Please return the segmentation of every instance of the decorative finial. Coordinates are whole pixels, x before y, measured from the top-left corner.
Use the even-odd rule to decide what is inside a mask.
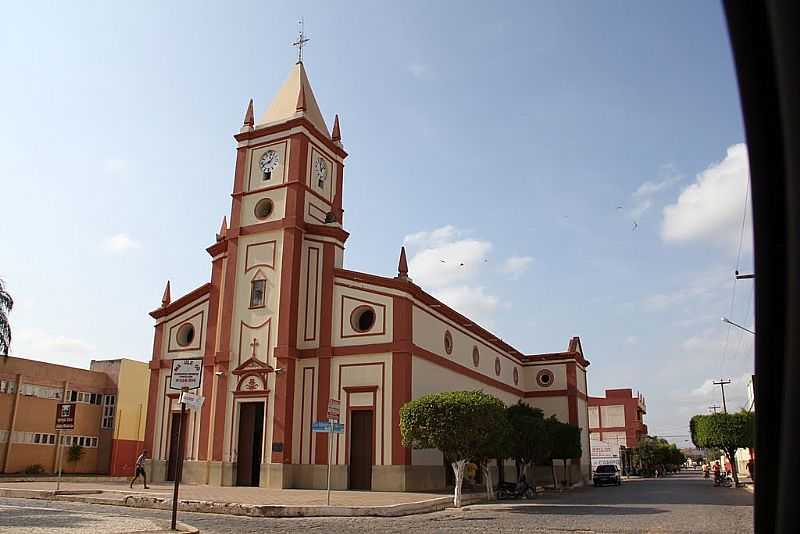
[[[332,133],[332,140],[336,143],[340,144],[341,140],[341,135],[340,130],[339,119],[338,114],[336,114]]]
[[[223,240],[227,235],[228,228],[227,223],[227,219],[224,215],[219,232],[216,235],[216,240],[219,241]]]
[[[408,268],[405,249],[403,245],[403,247],[401,247],[401,251],[398,266],[398,274],[397,278],[409,281],[411,280],[408,276]]]
[[[304,32],[304,22],[302,17],[298,22],[299,28],[299,32],[298,37],[296,41],[291,44],[298,49],[298,64],[302,63],[302,51],[303,47],[306,43],[310,41],[306,36]]]
[[[249,101],[248,107],[246,112],[242,129],[244,131],[253,131],[254,122],[253,103],[252,97]]]
[[[170,281],[168,280],[166,284],[165,290],[162,297],[162,307],[164,307],[168,306],[171,302]]]

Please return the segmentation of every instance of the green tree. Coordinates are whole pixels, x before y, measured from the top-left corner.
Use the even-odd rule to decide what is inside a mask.
[[[509,456],[515,460],[518,481],[529,466],[531,466],[535,478],[535,467],[537,463],[542,462],[544,457],[549,454],[547,437],[545,433],[545,426],[543,413],[541,409],[532,407],[519,401],[517,403],[507,408],[506,412],[511,428],[511,434],[509,442]]]
[[[557,459],[563,461],[564,469],[567,478],[565,482],[571,485],[571,477],[568,472],[568,461],[576,458],[580,458],[582,454],[582,449],[580,435],[580,428],[574,425],[563,423],[551,416],[548,422],[545,426],[546,431],[550,436],[550,455],[551,461]],[[558,487],[555,475],[555,466],[552,464],[552,468],[555,486]]]
[[[472,459],[491,458],[502,445],[503,429],[497,429],[503,426],[505,405],[499,399],[479,391],[459,391],[429,394],[406,403],[400,410],[400,427],[404,446],[419,449],[437,448],[451,464],[455,477],[454,504],[458,508],[461,504],[461,490],[465,464]]]
[[[4,281],[0,278],[0,356],[7,357],[10,348],[11,340],[11,330],[8,316],[12,309],[14,303],[12,298],[5,287]]]
[[[85,453],[84,448],[76,443],[70,446],[68,450],[67,457],[67,462],[73,464],[77,464]]]
[[[691,438],[696,447],[705,449],[717,448],[723,451],[731,465],[735,484],[739,484],[735,455],[737,449],[753,447],[755,438],[755,414],[743,410],[735,414],[721,413],[709,415],[695,415],[690,421]]]

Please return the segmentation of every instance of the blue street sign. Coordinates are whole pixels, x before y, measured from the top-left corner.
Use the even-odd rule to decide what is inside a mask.
[[[327,421],[317,421],[312,423],[312,432],[331,432],[331,423]]]
[[[338,423],[333,423],[333,432],[336,433],[340,434],[344,433],[344,424]]]

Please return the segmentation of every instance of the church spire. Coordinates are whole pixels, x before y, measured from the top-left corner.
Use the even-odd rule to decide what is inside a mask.
[[[223,216],[223,218],[220,229],[216,236],[216,240],[219,241],[223,240],[227,235],[228,229],[227,220],[226,216]]]
[[[398,266],[398,276],[395,278],[402,279],[408,281],[412,281],[408,276],[408,268],[405,249],[404,246],[401,249],[399,261]]]
[[[168,279],[162,298],[162,307],[166,307],[167,306],[171,303],[170,282]]]
[[[302,116],[309,120],[314,127],[327,138],[331,137],[316,100],[304,66],[302,62],[298,62],[292,68],[287,79],[280,88],[265,112],[258,120],[257,125],[276,124],[288,121]]]
[[[242,131],[253,131],[254,123],[253,100],[252,97],[249,101],[242,128]]]
[[[337,144],[341,145],[341,136],[338,113],[335,117],[332,134],[332,140]]]

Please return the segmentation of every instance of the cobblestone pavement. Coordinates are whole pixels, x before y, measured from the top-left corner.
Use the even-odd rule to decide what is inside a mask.
[[[88,532],[119,533],[142,532],[159,530],[170,526],[162,519],[140,516],[118,516],[111,510],[100,512],[81,510],[67,510],[59,506],[51,506],[48,502],[18,499],[0,499],[0,533],[39,534],[57,532],[61,534],[76,534]]]
[[[372,532],[389,533],[430,532],[480,532],[515,533],[519,532],[678,533],[752,533],[752,495],[743,489],[713,488],[711,482],[692,473],[661,479],[644,479],[625,481],[621,487],[582,488],[567,494],[542,496],[533,501],[517,501],[507,504],[474,505],[461,510],[448,510],[436,513],[398,518],[335,518],[281,519],[253,518],[191,513],[180,513],[178,519],[197,527],[204,533],[237,533],[310,531],[339,534]],[[169,518],[168,512],[58,502],[17,499],[0,499],[0,505],[39,506],[62,509],[72,514],[93,513],[109,514],[121,518]],[[5,517],[5,510],[0,507],[0,532],[4,532],[9,524]]]

